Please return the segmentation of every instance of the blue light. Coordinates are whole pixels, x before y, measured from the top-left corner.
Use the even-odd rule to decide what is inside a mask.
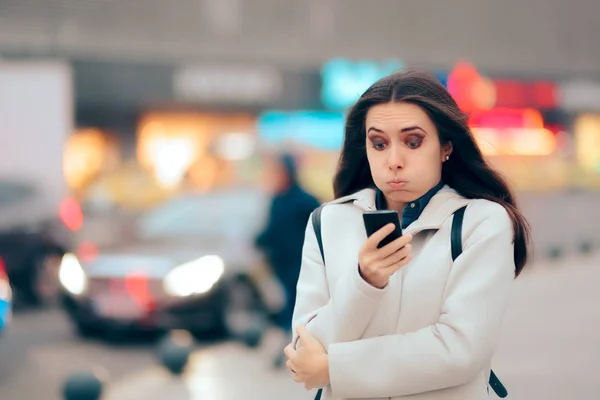
[[[340,150],[343,141],[345,120],[345,114],[338,112],[302,111],[293,112],[273,111],[267,111],[259,116],[257,122],[257,127],[260,139],[266,142],[274,144],[280,143],[285,140],[291,140],[310,145],[316,148],[324,150]]]
[[[433,73],[435,76],[442,85],[447,88],[447,83],[448,79],[449,71],[437,71]]]
[[[324,105],[331,109],[338,110],[345,109],[353,105],[364,92],[374,83],[378,80],[401,69],[405,66],[401,61],[393,59],[380,62],[367,60],[358,62],[354,62],[344,59],[333,59],[324,65],[321,72],[322,80],[322,85],[321,98]]]
[[[8,320],[10,309],[10,304],[4,300],[0,300],[0,330],[2,330],[8,322]]]

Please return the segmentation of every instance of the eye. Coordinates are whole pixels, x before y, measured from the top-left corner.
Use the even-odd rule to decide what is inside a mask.
[[[409,148],[414,149],[419,148],[422,143],[423,139],[421,137],[417,136],[411,136],[406,142],[406,144]]]
[[[372,143],[372,147],[376,150],[380,151],[385,149],[386,145],[385,142],[379,141],[375,141]]]

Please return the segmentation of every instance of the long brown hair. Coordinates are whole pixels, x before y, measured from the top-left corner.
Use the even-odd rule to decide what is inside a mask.
[[[335,197],[339,198],[369,187],[374,188],[375,184],[371,175],[366,152],[366,134],[365,121],[368,110],[374,105],[392,102],[408,102],[419,106],[426,112],[437,128],[441,144],[452,143],[453,149],[451,158],[442,165],[442,180],[465,198],[485,199],[498,203],[506,209],[513,223],[514,235],[514,260],[516,268],[515,274],[517,277],[527,262],[530,231],[528,223],[517,206],[515,197],[505,179],[496,171],[487,164],[467,124],[467,118],[449,93],[432,74],[418,70],[407,70],[386,77],[376,82],[364,93],[350,110],[347,117],[343,145],[334,182]]]

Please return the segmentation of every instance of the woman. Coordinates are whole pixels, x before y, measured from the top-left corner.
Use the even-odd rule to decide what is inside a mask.
[[[445,88],[433,76],[419,71],[408,71],[383,78],[368,89],[349,112],[342,151],[334,182],[335,200],[323,207],[321,225],[325,263],[321,256],[312,223],[306,229],[293,323],[297,335],[285,351],[294,379],[310,389],[323,387],[326,399],[439,399],[479,400],[487,397],[491,360],[494,353],[513,280],[526,264],[529,229],[506,182],[485,161],[467,125],[467,119]],[[404,233],[402,237],[379,249],[376,245],[394,229],[390,224],[367,239],[361,215],[376,209],[392,209],[400,212]],[[466,205],[462,229],[463,253],[453,262],[450,236],[453,213]]]

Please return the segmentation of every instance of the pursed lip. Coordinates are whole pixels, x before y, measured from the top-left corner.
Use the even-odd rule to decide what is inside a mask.
[[[390,187],[395,188],[399,188],[404,187],[407,183],[407,181],[396,179],[392,180],[387,182],[387,183]]]

